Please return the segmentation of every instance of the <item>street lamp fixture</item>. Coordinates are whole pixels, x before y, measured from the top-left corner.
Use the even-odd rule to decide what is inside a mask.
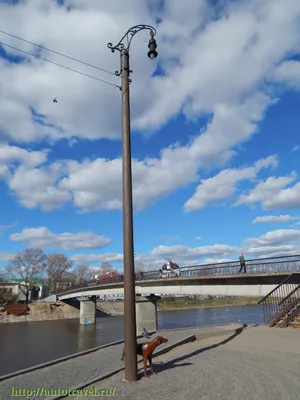
[[[151,37],[149,41],[148,48],[149,48],[148,57],[153,60],[154,59],[158,56],[158,54],[156,50],[157,46],[156,41],[154,38],[154,36],[151,32]]]
[[[131,81],[130,76],[131,71],[129,65],[129,51],[132,39],[137,33],[143,30],[149,30],[150,34],[148,58],[152,59],[156,58],[158,54],[156,50],[157,46],[155,38],[156,32],[155,28],[149,25],[136,25],[128,30],[115,46],[111,43],[107,45],[114,53],[117,49],[120,53],[120,71],[115,72],[116,76],[121,76],[122,106],[122,175],[123,197],[123,249],[124,271],[124,335],[125,357],[125,381],[138,381],[137,364],[136,333],[135,287],[134,245],[133,224],[132,176],[131,155],[130,120],[130,106],[129,85]],[[127,43],[123,43],[124,39]]]

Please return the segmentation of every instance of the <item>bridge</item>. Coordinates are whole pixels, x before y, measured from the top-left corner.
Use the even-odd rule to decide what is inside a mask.
[[[136,276],[136,301],[138,325],[148,322],[153,318],[153,323],[145,327],[149,330],[156,330],[156,306],[154,296],[173,295],[213,295],[236,296],[248,296],[263,297],[265,303],[269,302],[269,294],[276,292],[281,285],[292,277],[300,272],[300,255],[287,256],[248,260],[246,263],[247,273],[239,273],[239,262],[231,262],[206,265],[198,265],[180,268],[180,276],[161,277],[160,271],[147,271]],[[123,276],[106,279],[93,285],[79,285],[70,289],[60,291],[57,295],[60,300],[68,302],[73,299],[80,300],[80,307],[81,323],[95,323],[96,296],[120,297],[124,295]],[[287,291],[285,297],[290,296]]]
[[[264,296],[292,273],[300,271],[300,255],[292,255],[273,258],[252,259],[246,262],[246,273],[239,273],[239,262],[233,262],[219,263],[207,265],[197,265],[180,268],[180,276],[161,277],[159,270],[153,271],[146,271],[137,275],[135,282],[136,286],[136,294],[143,295],[149,295],[153,293],[160,295],[211,295]],[[63,300],[79,297],[83,294],[87,296],[123,296],[124,292],[123,285],[123,276],[108,278],[102,281],[92,285],[85,284],[76,286],[70,289],[61,289],[57,294],[60,299]]]

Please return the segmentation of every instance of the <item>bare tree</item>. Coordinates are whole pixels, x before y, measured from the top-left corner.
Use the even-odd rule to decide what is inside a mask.
[[[85,265],[79,265],[73,270],[74,276],[75,274],[77,284],[81,284],[91,279],[91,271],[89,267]]]
[[[24,295],[26,300],[25,299],[27,305],[29,302],[29,294],[33,287],[34,281],[37,278],[41,278],[43,275],[47,267],[47,257],[41,249],[37,248],[29,248],[20,253],[16,255],[10,260],[9,264],[6,269],[8,275],[13,279],[18,280],[19,288]]]
[[[91,279],[92,275],[91,269],[87,265],[81,264],[72,270],[72,275],[74,275],[74,277],[76,285],[81,285],[85,283],[89,280]]]
[[[99,275],[105,274],[109,272],[117,272],[117,269],[114,267],[108,262],[102,262],[102,264],[99,269],[97,273]]]
[[[1,277],[0,278],[0,302],[2,302],[6,301],[7,291],[7,287],[5,285],[6,280]]]
[[[91,280],[91,271],[89,267],[85,265],[78,265],[77,267],[71,270],[66,271],[66,272],[62,277],[62,278],[56,286],[59,289],[73,287],[79,285],[85,284],[90,278]]]
[[[56,284],[56,291],[58,292],[64,289],[71,288],[75,286],[76,284],[76,277],[72,271],[68,271],[63,274],[62,279],[58,282]]]
[[[11,301],[15,301],[17,297],[16,295],[12,293],[12,289],[6,286],[6,282],[5,280],[0,278],[0,303]]]
[[[48,255],[47,260],[47,270],[50,294],[54,293],[56,289],[57,283],[62,281],[64,277],[69,271],[72,267],[72,262],[69,258],[62,254],[55,254],[57,253]]]

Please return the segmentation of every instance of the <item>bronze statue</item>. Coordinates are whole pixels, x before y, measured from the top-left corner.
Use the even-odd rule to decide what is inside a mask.
[[[137,354],[143,356],[144,376],[147,377],[147,359],[149,362],[150,367],[151,371],[151,375],[156,374],[153,369],[152,360],[152,355],[156,347],[157,347],[163,343],[167,343],[168,339],[161,336],[157,336],[152,342],[137,343]],[[123,353],[121,360],[124,360],[125,353],[125,349],[124,348]]]

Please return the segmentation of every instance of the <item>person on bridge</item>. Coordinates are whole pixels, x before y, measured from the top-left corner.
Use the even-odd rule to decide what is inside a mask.
[[[239,273],[241,273],[244,268],[244,273],[246,273],[246,266],[244,256],[242,252],[239,258],[240,264],[240,268]]]

